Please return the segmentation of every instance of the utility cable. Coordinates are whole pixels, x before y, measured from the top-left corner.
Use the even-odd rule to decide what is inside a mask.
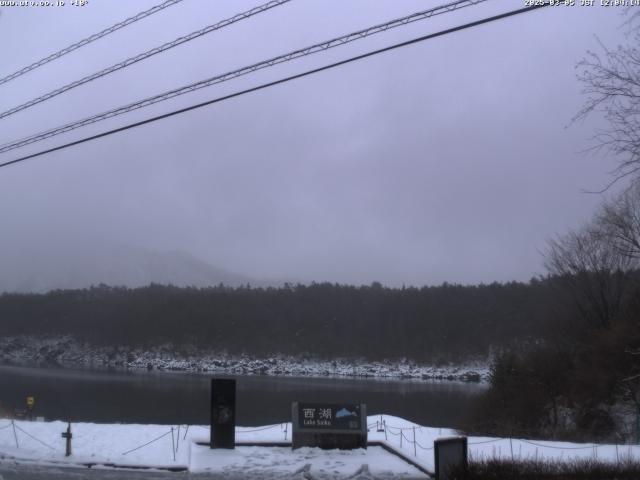
[[[184,0],[168,0],[151,8],[126,19],[97,33],[92,35],[48,56],[41,59],[21,69],[0,79],[0,85],[4,84],[35,69],[59,58],[69,53],[110,34],[116,31],[183,1]]]
[[[475,21],[399,43],[340,61],[267,83],[187,107],[147,119],[81,139],[25,156],[0,164],[3,167],[66,148],[117,133],[206,106],[274,86],[360,60],[382,53],[456,32],[524,13],[530,12],[549,5],[549,3],[545,3],[512,11]]]
[[[42,140],[100,121],[160,102],[216,84],[224,82],[263,69],[349,43],[397,27],[469,6],[477,4],[488,0],[457,0],[457,1],[419,12],[323,42],[300,49],[266,60],[172,90],[68,124],[1,145],[0,153],[2,153]]]
[[[153,56],[217,30],[221,29],[242,20],[246,19],[270,9],[291,1],[292,0],[272,0],[268,2],[206,27],[129,58],[68,84],[58,88],[10,109],[0,113],[0,119],[4,118],[48,100],[68,91],[132,65]]]

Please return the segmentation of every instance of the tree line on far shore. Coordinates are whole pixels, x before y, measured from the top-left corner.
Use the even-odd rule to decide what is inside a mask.
[[[564,294],[554,286],[556,281],[549,279],[533,279],[527,283],[516,282],[471,286],[445,284],[433,287],[387,288],[378,283],[360,287],[325,283],[306,285],[286,285],[281,288],[226,287],[194,288],[154,285],[134,289],[101,285],[85,289],[52,291],[45,294],[3,293],[0,297],[0,335],[53,335],[70,334],[92,343],[146,347],[170,342],[176,346],[191,345],[204,349],[256,355],[283,354],[323,358],[342,357],[378,360],[406,358],[420,362],[462,361],[480,357],[486,359],[490,352],[505,346],[535,343],[544,338],[569,304],[558,297]]]

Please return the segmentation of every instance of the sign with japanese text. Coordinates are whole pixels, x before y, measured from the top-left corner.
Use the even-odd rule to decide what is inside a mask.
[[[319,429],[357,431],[361,429],[361,406],[358,404],[330,404],[300,403],[298,406],[298,425],[300,429]]]

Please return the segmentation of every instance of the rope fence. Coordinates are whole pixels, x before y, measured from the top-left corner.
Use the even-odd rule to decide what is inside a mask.
[[[414,428],[418,431],[422,432],[422,426],[418,425],[416,425],[408,427],[399,427],[387,424],[386,421],[382,421],[383,425],[390,429],[401,430],[401,431],[406,430],[413,430]]]
[[[543,448],[547,448],[565,450],[572,450],[593,449],[597,449],[598,445],[594,444],[590,445],[590,446],[578,447],[560,447],[549,445],[540,444],[538,443],[527,440],[522,439],[521,441],[528,444]]]
[[[387,425],[385,422],[384,424],[385,426],[390,429],[401,430],[399,431],[407,430],[411,430],[415,427],[398,427],[390,425]]]
[[[286,441],[289,433],[288,422],[283,424],[276,424],[263,427],[244,429],[246,430],[240,430],[236,429],[236,434],[242,434],[251,433],[270,430],[278,428],[283,432],[285,441]],[[195,425],[195,427],[208,431],[211,428],[199,425]],[[186,437],[186,430],[184,435],[183,441]],[[186,427],[188,430],[189,426]]]
[[[494,439],[483,441],[473,442],[469,442],[468,445],[476,445],[492,443],[498,442],[507,439],[497,438],[495,439]]]
[[[422,445],[418,442],[416,440],[415,445],[416,443],[417,447],[423,449],[421,450],[429,451],[434,449],[434,447],[426,447]]]
[[[509,441],[507,445],[492,446],[493,453],[482,450],[469,451],[469,455],[484,458],[485,456],[502,457],[503,451],[513,459],[517,458],[526,458],[530,455],[536,458],[543,458],[544,449],[559,451],[578,451],[592,450],[591,457],[598,459],[599,448],[601,454],[604,449],[615,449],[615,457],[608,451],[611,460],[621,462],[620,447],[629,447],[625,457],[631,459],[637,451],[640,445],[625,445],[613,444],[609,445],[589,444],[581,446],[559,445],[552,445],[524,439],[515,439],[511,437],[491,438],[468,442],[469,446],[486,445]],[[387,424],[382,420],[367,425],[368,428],[376,427],[378,432],[384,432],[385,440],[390,440],[387,434],[397,437],[400,449],[413,448],[416,458],[419,449],[425,453],[435,450],[433,445],[429,446],[420,443],[416,437],[416,432],[422,433],[420,426],[401,427]],[[171,448],[174,461],[179,448],[181,429],[184,433],[182,440],[186,441],[188,430],[193,426],[209,431],[208,427],[197,425],[180,425],[172,427],[164,433],[142,444],[124,452],[120,455],[125,456],[155,443],[171,434]],[[12,420],[0,426],[0,431],[13,427],[13,432],[16,448],[20,448],[18,432],[26,436],[51,450],[57,449],[29,432]],[[283,431],[286,439],[289,432],[288,423],[284,423],[240,430],[236,430],[236,434],[246,434],[271,430],[278,428]],[[523,453],[523,444],[535,447],[535,452],[530,448]],[[518,445],[518,451],[514,453],[516,441]],[[413,435],[405,433],[412,430]],[[562,452],[558,458],[562,458]]]
[[[173,428],[170,429],[170,430],[156,438],[146,443],[120,454],[124,456],[134,451],[136,451],[149,445],[173,433]]]
[[[52,450],[55,450],[55,448],[41,440],[32,435],[28,432],[23,429],[19,426],[12,422],[15,429],[16,429],[29,437],[35,441],[47,447]]]
[[[491,439],[468,442],[468,446],[485,445],[508,441],[505,452],[509,455],[509,451],[512,461],[516,458],[525,458],[522,453],[522,444],[527,444],[536,447],[535,452],[530,454],[538,458],[542,458],[542,452],[538,449],[550,449],[560,451],[593,450],[592,457],[598,459],[598,450],[607,447],[615,448],[615,455],[612,459],[621,462],[619,450],[620,445],[603,445],[593,444],[582,446],[562,446],[545,444],[523,439],[515,439],[508,437],[506,438],[489,438]],[[380,432],[384,431],[385,439],[387,439],[387,433],[398,438],[400,449],[409,448],[413,448],[414,452],[414,456],[417,456],[417,449],[427,452],[434,450],[434,446],[426,446],[420,443],[416,438],[416,431],[423,432],[419,426],[401,427],[386,424],[384,420],[375,423],[384,430],[377,430]],[[502,446],[493,446],[493,457],[497,455],[502,457]],[[627,455],[630,459],[632,456],[631,452],[634,447],[640,447],[640,445],[626,445],[630,448]],[[515,441],[520,443],[518,452],[514,454],[514,445]],[[413,431],[413,440],[404,433],[409,430]],[[485,458],[485,453],[481,451],[475,453],[482,458]],[[470,459],[473,454],[469,451]]]
[[[273,425],[265,427],[256,428],[248,430],[236,430],[236,433],[246,433],[263,431],[268,430],[279,427],[282,428],[280,424],[275,424],[277,425]]]

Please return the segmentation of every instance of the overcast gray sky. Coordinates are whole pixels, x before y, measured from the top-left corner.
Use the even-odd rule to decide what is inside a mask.
[[[219,267],[257,278],[286,278],[347,283],[428,284],[525,280],[544,271],[540,253],[549,237],[585,222],[603,196],[584,194],[581,190],[601,188],[610,178],[612,160],[582,154],[599,119],[567,127],[583,101],[574,66],[588,49],[598,50],[595,34],[610,47],[624,40],[622,8],[577,6],[548,8],[415,45],[29,161],[0,170],[0,262],[33,267],[34,259],[45,257],[62,265],[74,264],[75,252],[90,252],[108,245],[133,245],[160,251],[183,250]],[[1,121],[0,144],[24,136],[325,39],[444,3],[432,0],[294,0],[285,5],[179,47]],[[123,59],[259,4],[260,0],[187,0],[0,87],[0,108],[4,110]],[[85,7],[61,7],[0,7],[0,76],[4,76],[52,52],[153,5],[160,0],[117,1],[91,0]],[[90,134],[474,19],[523,6],[522,0],[491,0],[486,3],[412,25],[159,104],[0,157],[1,161]]]

